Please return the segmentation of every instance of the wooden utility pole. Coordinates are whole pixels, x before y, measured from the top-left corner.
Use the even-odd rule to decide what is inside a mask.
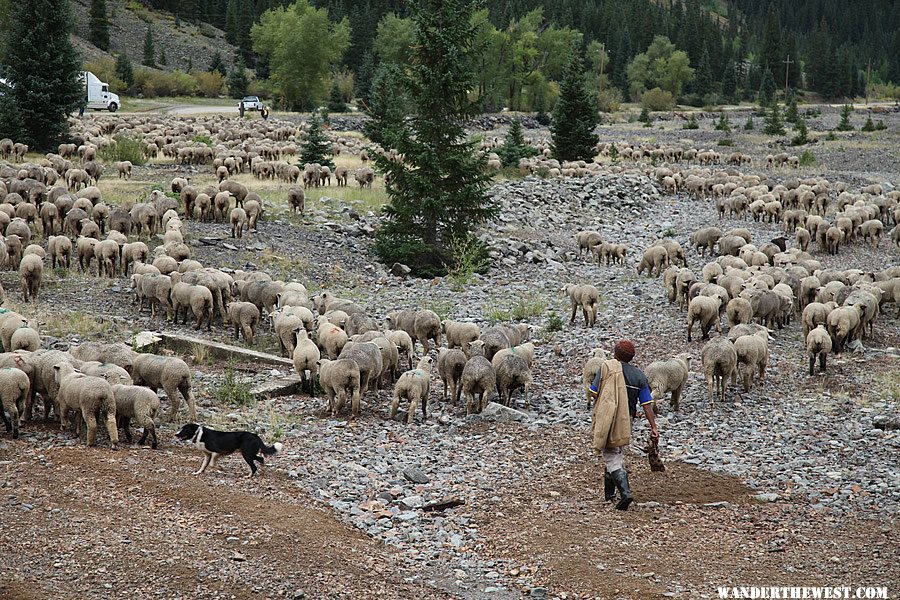
[[[790,65],[795,62],[790,60],[790,55],[787,55],[786,60],[782,61],[786,65],[785,76],[785,96],[787,96],[789,83],[789,71]]]

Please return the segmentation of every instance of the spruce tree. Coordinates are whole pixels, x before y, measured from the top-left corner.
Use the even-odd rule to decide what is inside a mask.
[[[368,102],[370,86],[375,72],[375,65],[372,51],[368,50],[364,55],[356,73],[354,94],[357,98],[361,99],[364,103]]]
[[[785,131],[779,107],[777,102],[773,102],[771,109],[765,120],[764,133],[771,135],[783,135]]]
[[[237,0],[228,0],[226,7],[224,28],[226,41],[234,45],[237,44],[239,33],[238,25],[239,21],[239,9],[237,4]]]
[[[300,167],[306,164],[317,163],[323,166],[327,166],[332,169],[334,168],[331,151],[332,143],[323,133],[322,128],[322,120],[317,113],[312,113],[309,123],[309,128],[306,141],[302,144],[300,159]]]
[[[872,120],[871,116],[867,116],[867,118],[864,124],[861,128],[861,131],[866,132],[871,132],[876,130],[876,126]]]
[[[516,167],[521,159],[536,155],[539,150],[525,143],[520,119],[514,119],[511,124],[506,136],[504,145],[498,150],[498,154],[502,163],[506,167]]]
[[[585,85],[583,61],[578,51],[573,49],[573,58],[568,64],[560,90],[560,96],[554,109],[551,130],[552,150],[554,157],[561,161],[592,160],[596,153],[596,145],[599,138],[593,131],[600,119],[596,106]]]
[[[164,47],[161,47],[160,51],[159,60],[159,64],[162,66],[166,66],[168,65],[167,58]]]
[[[840,119],[839,123],[835,129],[838,131],[850,131],[854,130],[854,126],[850,123],[850,116],[852,112],[852,108],[850,104],[846,104],[842,107]]]
[[[391,202],[383,209],[388,218],[376,236],[375,250],[384,263],[402,262],[412,268],[415,274],[429,276],[445,272],[462,260],[449,249],[464,246],[482,252],[484,247],[472,237],[472,229],[497,214],[497,204],[485,193],[491,179],[486,170],[486,160],[476,153],[475,143],[467,138],[463,123],[477,113],[477,107],[468,97],[475,84],[472,55],[475,35],[472,17],[478,0],[421,0],[409,5],[416,32],[412,61],[402,73],[412,110],[399,126],[391,124],[389,131],[396,143],[389,147],[403,155],[403,161],[391,160],[389,156],[376,155],[376,165],[392,182],[386,187]],[[379,119],[378,115],[370,113],[370,118]]]
[[[115,70],[116,76],[124,82],[128,88],[134,84],[134,76],[132,64],[130,59],[126,53],[122,52],[116,56]]]
[[[155,50],[153,38],[152,25],[148,24],[144,40],[143,53],[143,59],[142,64],[147,67],[154,68],[156,67],[155,56]]]
[[[106,0],[91,0],[89,12],[89,41],[101,50],[108,51],[110,43],[109,36],[109,19],[107,15]]]
[[[809,143],[807,126],[805,120],[799,116],[795,122],[795,127],[796,135],[791,141],[791,145],[794,146],[804,145]]]
[[[720,113],[720,117],[715,126],[715,129],[727,133],[731,133],[731,126],[730,121],[726,114],[723,112]]]
[[[645,105],[639,114],[638,121],[644,123],[644,127],[651,127],[653,121],[648,109]]]
[[[789,90],[787,98],[785,115],[784,117],[786,122],[796,123],[799,117],[797,106],[796,96],[793,90]]]
[[[226,80],[230,96],[235,99],[243,98],[247,93],[249,82],[246,73],[246,68],[242,59],[238,57]]]
[[[347,112],[347,106],[336,80],[332,84],[327,107],[330,112]]]
[[[735,65],[733,61],[729,61],[723,74],[722,83],[722,92],[723,100],[727,102],[734,102],[737,90],[736,71]]]
[[[82,68],[80,59],[70,41],[74,20],[68,0],[45,0],[41,2],[25,1],[11,2],[8,7],[9,22],[16,25],[4,32],[3,76],[9,89],[2,97],[4,106],[0,110],[1,131],[17,133],[12,139],[27,144],[34,151],[44,152],[53,151],[68,133],[68,116],[85,102],[85,82],[79,78]]]
[[[763,71],[759,92],[759,102],[760,106],[767,106],[775,101],[775,92],[776,88],[774,78],[771,70],[767,68]]]
[[[368,87],[368,98],[366,106],[366,113],[370,118],[363,124],[363,131],[367,138],[385,148],[396,148],[401,142],[406,115],[412,111],[406,88],[408,82],[399,66],[391,63],[382,63],[376,69]]]
[[[743,128],[745,131],[749,131],[754,130],[755,126],[752,117],[752,115],[748,115],[747,121],[745,123]]]
[[[207,70],[209,72],[219,72],[223,77],[228,75],[227,68],[222,58],[221,53],[217,50],[214,54],[212,58],[209,66]]]

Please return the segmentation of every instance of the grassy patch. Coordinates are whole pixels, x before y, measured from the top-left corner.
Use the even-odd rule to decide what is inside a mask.
[[[191,348],[191,356],[192,360],[195,365],[205,365],[209,363],[210,358],[209,347],[204,344],[194,343]]]
[[[560,331],[564,328],[564,321],[555,311],[551,311],[548,315],[546,323],[544,328],[548,332],[552,333]]]
[[[257,258],[257,262],[268,271],[281,279],[287,280],[299,276],[308,267],[308,263],[298,256],[288,257],[277,254],[268,248],[262,252]]]
[[[812,166],[818,163],[812,151],[806,150],[799,158],[799,162],[801,166]]]
[[[238,380],[233,367],[229,366],[224,369],[223,377],[219,385],[213,389],[212,396],[216,399],[224,403],[241,406],[247,406],[253,403],[255,399],[251,392],[251,387],[247,382]]]
[[[440,300],[427,305],[427,308],[436,313],[440,319],[442,321],[451,317],[453,309],[457,303],[450,300]]]
[[[494,305],[486,310],[485,315],[492,324],[508,321],[524,321],[543,314],[547,307],[547,302],[543,299],[539,297],[530,295],[518,298],[514,304],[508,308]]]

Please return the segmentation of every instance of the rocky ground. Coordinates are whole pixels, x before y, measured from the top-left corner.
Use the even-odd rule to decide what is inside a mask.
[[[644,176],[608,174],[587,180],[522,180],[498,182],[491,192],[504,206],[500,220],[482,233],[492,248],[494,269],[467,282],[409,280],[391,276],[368,255],[369,234],[378,219],[365,203],[321,198],[304,218],[288,215],[280,191],[264,197],[274,205],[257,233],[231,241],[224,225],[187,222],[190,241],[201,263],[222,267],[267,270],[351,297],[378,317],[397,307],[428,307],[445,316],[488,322],[519,320],[530,323],[539,342],[531,407],[467,417],[463,407],[440,401],[441,383],[433,381],[428,420],[411,426],[388,420],[389,391],[369,395],[357,422],[319,417],[322,399],[301,395],[249,402],[236,389],[286,373],[263,365],[210,363],[198,350],[193,357],[201,419],[214,427],[251,429],[286,446],[259,478],[248,481],[242,460],[226,459],[218,472],[192,478],[201,458],[187,447],[167,441],[178,425],[164,422],[161,450],[85,448],[51,423],[26,426],[21,440],[0,439],[3,498],[1,553],[19,558],[0,584],[0,596],[15,598],[119,597],[127,593],[149,598],[713,598],[717,584],[885,585],[895,590],[900,483],[897,399],[900,392],[900,326],[892,306],[860,351],[830,358],[828,375],[809,377],[798,322],[774,333],[767,377],[750,392],[709,407],[703,378],[695,365],[678,415],[664,403],[660,427],[666,473],[651,473],[641,450],[648,432],[639,418],[628,464],[638,501],[624,515],[602,504],[600,464],[588,447],[589,416],[580,386],[582,364],[594,347],[610,348],[621,336],[635,340],[638,366],[688,350],[698,365],[702,341],[685,342],[684,314],[666,302],[659,279],[634,274],[641,249],[665,234],[686,244],[691,230],[718,222],[711,203],[664,195]],[[151,321],[133,309],[127,280],[100,281],[73,272],[49,274],[35,315],[59,346],[95,336],[118,339],[147,328],[189,332],[188,328]],[[896,183],[896,122],[881,141],[844,159],[845,172],[830,173],[830,157],[802,174],[829,173],[828,177]],[[605,267],[575,257],[571,235],[576,227],[597,228],[608,240],[630,244],[627,265]],[[602,306],[595,329],[569,324],[563,284],[590,281],[602,292]],[[855,243],[834,257],[815,254],[827,267],[878,269],[900,262],[900,254],[884,240],[878,250]],[[157,165],[137,171],[138,187],[171,179],[178,170]],[[720,227],[748,226],[760,242],[779,235],[778,226],[726,219]],[[646,131],[624,124],[607,130],[612,139],[642,139]],[[14,273],[0,274],[13,306],[19,306]],[[257,346],[273,352],[275,339],[265,334]],[[228,341],[228,332],[218,326],[207,337]],[[689,249],[688,261],[698,272],[703,260]],[[771,151],[748,140],[754,158]],[[674,141],[697,133],[669,131]],[[554,330],[552,314],[564,319],[562,330]],[[193,173],[198,184],[212,174]]]

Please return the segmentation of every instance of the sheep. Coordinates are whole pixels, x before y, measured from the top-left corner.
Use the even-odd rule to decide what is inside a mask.
[[[257,231],[257,223],[259,218],[262,214],[263,210],[260,202],[256,200],[245,200],[244,209],[247,215],[247,229],[250,230]]]
[[[593,285],[587,284],[576,285],[572,284],[567,284],[562,290],[569,296],[571,307],[570,324],[574,324],[575,319],[579,305],[581,307],[586,327],[593,327],[596,321],[597,312],[599,304],[599,292]]]
[[[817,302],[810,302],[804,308],[801,317],[804,339],[808,336],[811,331],[820,325],[827,325],[827,319],[830,312],[829,308],[826,304]]]
[[[301,318],[291,313],[277,313],[273,313],[272,322],[275,335],[278,340],[280,350],[285,356],[290,357],[294,349],[294,330],[298,327],[303,327],[303,322]]]
[[[319,382],[329,401],[328,408],[331,416],[337,416],[349,397],[351,404],[351,416],[354,418],[358,416],[360,411],[360,372],[357,363],[348,359],[340,359],[336,360],[320,359],[317,364],[319,375]]]
[[[574,238],[576,243],[579,258],[581,257],[583,252],[587,250],[588,256],[594,247],[602,243],[602,238],[601,234],[595,231],[582,231],[575,234]]]
[[[43,272],[43,263],[39,256],[33,255],[29,255],[22,258],[19,267],[19,273],[23,299],[26,303],[27,301],[36,302],[41,283]]]
[[[661,246],[652,246],[645,251],[637,268],[637,274],[641,275],[644,270],[648,270],[650,275],[654,275],[654,269],[657,276],[662,273],[663,267],[669,266],[669,256],[667,250]]]
[[[438,348],[441,344],[441,338],[442,328],[440,318],[432,310],[421,310],[417,311],[408,309],[389,312],[384,323],[388,329],[400,329],[406,331],[411,337],[422,345],[425,355],[430,352],[430,342],[432,339]]]
[[[3,310],[0,314],[0,342],[2,342],[3,347],[7,352],[11,346],[12,337],[19,328],[28,326],[28,323],[22,315],[12,311]]]
[[[462,389],[460,384],[463,370],[467,361],[465,353],[461,350],[457,348],[452,349],[446,348],[441,348],[438,353],[437,366],[439,376],[443,383],[442,401],[447,401],[448,386],[454,404],[458,404]]]
[[[348,336],[352,336],[368,332],[377,332],[379,328],[375,320],[361,313],[356,313],[347,316],[344,326],[345,331],[347,332]]]
[[[394,419],[398,410],[399,404],[401,399],[409,400],[407,424],[413,423],[417,403],[421,402],[423,420],[427,420],[427,402],[430,389],[430,383],[433,360],[430,356],[424,356],[418,363],[416,369],[404,372],[395,385],[389,418]]]
[[[818,356],[820,373],[826,373],[826,359],[827,355],[832,349],[832,340],[824,324],[820,324],[806,335],[806,347],[809,354],[809,375],[813,377],[816,358]]]
[[[79,372],[90,376],[99,377],[108,381],[111,385],[115,384],[132,385],[133,381],[127,370],[115,364],[96,361],[83,361],[78,368]]]
[[[480,337],[481,333],[480,327],[476,323],[455,321],[448,319],[441,322],[442,332],[446,335],[447,341],[447,347],[451,349],[464,347],[469,342],[476,340]]]
[[[691,300],[688,306],[687,319],[687,339],[689,343],[692,339],[691,334],[694,322],[699,322],[702,336],[702,339],[709,339],[709,331],[715,324],[717,331],[721,331],[720,327],[719,318],[720,299],[706,296],[698,296]]]
[[[318,347],[331,359],[337,359],[348,341],[348,337],[345,331],[330,322],[325,316],[318,318],[316,322],[316,339]]]
[[[712,254],[719,239],[723,236],[723,232],[718,227],[705,227],[693,232],[690,237],[691,242],[703,257],[707,250]]]
[[[373,388],[377,390],[377,384],[384,370],[384,363],[379,346],[371,342],[362,342],[358,343],[348,342],[342,350],[338,358],[353,360],[359,366],[360,374],[360,385],[361,395]]]
[[[701,351],[701,359],[708,390],[708,403],[712,405],[714,387],[722,403],[726,400],[729,377],[733,386],[736,380],[737,353],[731,341],[724,337],[717,337],[706,344]]]
[[[207,329],[211,331],[211,323],[213,316],[213,299],[211,291],[206,286],[183,283],[176,277],[177,273],[173,273],[171,277],[172,284],[170,296],[173,312],[172,323],[177,323],[179,312],[183,309],[182,324],[186,324],[189,308],[195,317],[196,321],[195,329],[200,330],[205,320]]]
[[[0,370],[0,401],[2,405],[0,411],[7,433],[11,432],[14,439],[19,437],[20,419],[24,419],[27,413],[26,406],[30,409],[31,387],[31,382],[28,375],[22,370],[18,368],[5,367]]]
[[[524,404],[526,409],[530,408],[529,390],[533,382],[530,366],[524,357],[514,354],[508,354],[501,357],[499,362],[494,369],[496,376],[496,387],[501,401],[505,406],[510,406],[512,392],[521,387],[524,395]],[[497,360],[497,354],[493,359]]]
[[[247,228],[247,214],[243,208],[233,208],[230,214],[231,230],[231,238],[242,238],[243,230]]]
[[[288,197],[287,197],[291,212],[297,212],[302,215],[305,210],[305,190],[301,187],[291,187],[288,191]]]
[[[151,438],[151,448],[157,449],[158,443],[155,419],[160,407],[160,401],[158,396],[154,391],[142,386],[138,386],[123,384],[112,384],[111,388],[115,399],[118,424],[124,431],[125,439],[130,443],[132,439],[130,427],[132,420],[135,425],[143,428],[142,435],[138,442],[139,446],[145,444],[148,434]]]
[[[232,302],[227,305],[226,312],[227,322],[232,324],[234,328],[234,339],[238,339],[239,335],[243,335],[244,341],[252,346],[256,330],[260,320],[260,311],[254,304],[247,302]]]
[[[41,341],[39,333],[31,327],[23,326],[15,330],[10,339],[10,345],[7,351],[12,352],[22,350],[32,352],[38,350],[41,345]]]
[[[309,337],[305,328],[301,326],[294,329],[294,348],[292,354],[292,359],[294,367],[301,378],[301,389],[305,389],[308,386],[310,396],[315,396],[315,381],[318,368],[318,363],[321,357],[319,349]]]
[[[683,310],[687,306],[688,300],[688,293],[690,286],[696,282],[696,278],[694,274],[690,269],[682,268],[678,273],[675,279],[675,298],[679,308]]]
[[[664,398],[666,393],[671,392],[671,401],[673,410],[678,411],[682,391],[687,381],[690,369],[691,355],[687,353],[677,354],[673,359],[656,361],[650,364],[645,371],[653,399],[658,404]]]
[[[753,314],[750,301],[744,298],[738,297],[730,300],[726,306],[726,314],[730,328],[742,324],[746,324],[752,322]]]
[[[77,422],[76,433],[80,431],[81,418],[85,422],[87,429],[87,445],[92,446],[96,443],[97,429],[97,413],[105,413],[105,422],[111,446],[114,450],[118,443],[118,432],[116,422],[116,403],[110,384],[102,378],[89,376],[76,372],[75,368],[70,362],[62,362],[54,365],[55,379],[58,386],[57,401],[62,429],[67,428],[69,424],[68,415],[69,411],[80,412],[80,418],[76,416]]]
[[[461,378],[462,393],[467,397],[467,414],[481,413],[486,405],[490,396],[496,385],[496,376],[488,359],[484,356],[485,342],[481,340],[476,340],[468,344],[467,349],[469,358],[463,370]]]
[[[50,236],[48,239],[48,248],[51,258],[51,264],[52,268],[63,267],[69,270],[70,266],[70,258],[72,251],[72,244],[70,239],[66,236]]]
[[[592,355],[585,364],[582,371],[582,381],[586,399],[588,410],[590,410],[593,400],[593,395],[590,388],[597,374],[600,370],[603,364],[608,358],[608,353],[603,349],[597,348],[593,350]]]
[[[861,318],[859,307],[855,306],[841,306],[831,311],[827,317],[827,329],[832,339],[834,352],[841,353],[845,344],[857,338],[860,326]]]
[[[763,380],[768,360],[768,338],[769,334],[767,329],[762,329],[750,335],[743,335],[734,340],[733,344],[737,355],[737,369],[742,378],[744,392],[749,392],[752,388],[754,373],[758,371],[758,378]]]
[[[407,359],[409,369],[412,369],[412,364],[415,352],[414,349],[414,343],[408,333],[402,330],[391,330],[384,333],[386,334],[387,339],[397,346],[399,354],[403,356]]]
[[[191,370],[182,359],[175,357],[166,357],[150,354],[137,354],[134,358],[131,373],[135,385],[141,385],[149,388],[155,392],[162,387],[169,399],[171,405],[168,420],[173,422],[180,406],[180,398],[184,398],[188,406],[190,421],[196,422],[197,418],[195,400],[191,385]]]

